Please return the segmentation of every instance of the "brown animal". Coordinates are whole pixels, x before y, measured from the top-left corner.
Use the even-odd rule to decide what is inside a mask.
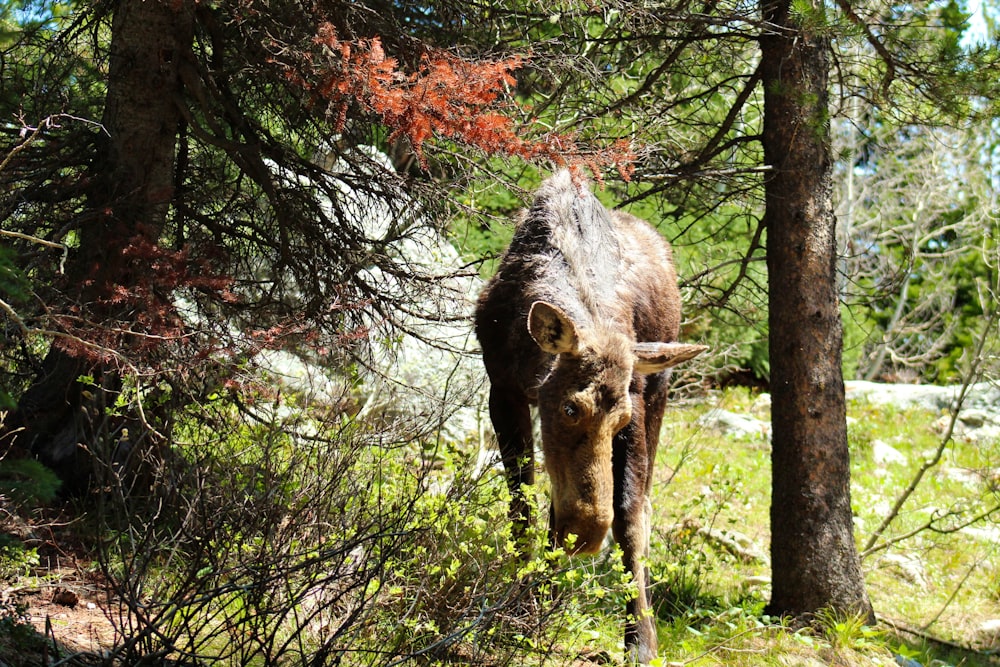
[[[624,640],[633,660],[648,664],[656,655],[656,633],[649,608],[648,573],[642,563],[648,552],[651,506],[649,498],[653,467],[667,395],[668,368],[702,353],[704,346],[677,343],[681,304],[670,247],[650,225],[627,213],[607,211],[584,184],[562,170],[542,184],[530,209],[523,214],[497,272],[480,295],[476,311],[476,331],[491,384],[490,410],[512,498],[511,516],[523,527],[530,519],[521,485],[533,483],[533,447],[529,405],[538,405],[545,467],[551,479],[550,537],[563,546],[572,533],[571,550],[576,553],[598,552],[610,527],[622,550],[624,562],[639,587],[639,596],[628,604]]]

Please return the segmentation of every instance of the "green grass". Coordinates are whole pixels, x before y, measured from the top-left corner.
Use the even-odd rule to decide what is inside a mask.
[[[768,442],[762,438],[732,438],[698,425],[697,418],[714,407],[749,415],[756,395],[742,389],[723,392],[707,401],[668,409],[654,492],[654,521],[651,566],[660,596],[660,640],[664,663],[757,665],[780,664],[780,655],[808,650],[817,655],[848,652],[855,657],[838,660],[891,664],[891,654],[900,653],[929,664],[932,659],[951,665],[995,664],[986,653],[956,652],[947,646],[904,634],[894,635],[854,626],[849,619],[828,619],[826,636],[792,636],[761,620],[760,613],[769,591],[761,582],[771,575],[767,562],[748,555],[769,550],[770,455]],[[987,472],[1000,468],[1000,443],[950,443],[939,465],[930,470],[876,545],[889,542],[888,548],[874,550],[862,561],[867,587],[877,614],[909,628],[924,628],[926,634],[965,647],[976,646],[976,629],[983,620],[1000,617],[1000,546],[956,527],[1000,502],[995,482]],[[922,465],[938,448],[941,415],[854,402],[848,406],[849,424],[848,436],[852,459],[852,496],[859,552]],[[874,449],[880,440],[905,456],[906,463],[877,462]],[[729,550],[719,535],[742,539],[740,553]],[[955,471],[978,471],[984,480],[978,484]],[[933,517],[941,517],[935,530],[917,530]]]

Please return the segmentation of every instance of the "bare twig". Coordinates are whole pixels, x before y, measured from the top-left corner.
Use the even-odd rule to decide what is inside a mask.
[[[932,618],[925,624],[920,629],[926,631],[935,623],[939,620],[941,616],[951,604],[977,567],[978,567],[981,561],[974,560],[969,567],[960,581],[956,586],[949,597]]]
[[[881,623],[890,627],[899,632],[919,638],[939,645],[948,647],[972,654],[976,654],[981,653],[970,646],[957,643],[931,634],[923,630],[909,626],[903,622],[880,615],[877,620]]]
[[[929,531],[939,534],[947,534],[956,533],[989,518],[1000,510],[1000,505],[988,509],[959,524],[947,527],[939,527],[939,523],[947,518],[960,515],[960,512],[950,512],[940,515],[934,515],[926,522],[908,532],[865,549],[861,554],[862,559],[880,551],[885,550],[925,531]]]
[[[914,493],[927,473],[938,465],[953,438],[961,409],[975,381],[979,378],[984,358],[984,351],[987,341],[996,327],[1000,309],[994,309],[987,318],[982,333],[979,337],[972,355],[969,368],[951,410],[951,416],[945,433],[942,437],[933,455],[929,459],[925,459],[907,486],[898,497],[892,508],[884,518],[878,527],[869,537],[861,551],[862,558],[877,550],[875,546],[886,530],[899,515],[903,506]]]
[[[68,250],[67,245],[50,241],[26,234],[7,230],[0,229],[0,235],[2,235],[23,240],[25,240],[42,245],[67,251]]]

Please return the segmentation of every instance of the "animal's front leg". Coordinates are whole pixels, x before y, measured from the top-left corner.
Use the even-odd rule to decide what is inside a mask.
[[[650,605],[649,574],[645,562],[648,552],[649,520],[648,500],[622,523],[626,524],[619,529],[617,518],[615,522],[615,533],[622,550],[622,556],[626,569],[632,573],[637,589],[637,596],[626,604],[625,646],[629,661],[636,661],[640,664],[649,664],[657,655],[657,641],[655,623]]]
[[[491,420],[496,434],[511,498],[510,515],[515,525],[515,532],[519,538],[531,522],[529,505],[523,491],[523,486],[532,484],[534,480],[533,446],[529,406],[525,399],[513,392],[492,386],[489,403]]]
[[[616,438],[614,450],[615,494],[615,513],[613,525],[614,536],[622,551],[622,556],[625,567],[632,575],[637,588],[637,596],[626,604],[625,644],[628,661],[649,664],[657,655],[657,641],[655,623],[650,605],[649,576],[645,562],[648,554],[651,514],[651,506],[647,493],[649,472],[644,439],[635,437],[640,429],[630,425]]]

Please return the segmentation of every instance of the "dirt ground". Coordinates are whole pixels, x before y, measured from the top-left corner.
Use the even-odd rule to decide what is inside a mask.
[[[110,615],[111,597],[105,580],[73,532],[71,522],[66,520],[64,513],[56,511],[36,523],[28,523],[9,511],[1,523],[4,534],[22,540],[25,546],[37,550],[38,562],[30,571],[0,583],[0,665],[41,665],[77,654],[102,655],[115,644],[116,630]]]
[[[116,631],[107,613],[88,591],[82,589],[79,594],[69,587],[55,586],[50,589],[43,589],[20,596],[18,601],[26,605],[25,620],[49,641],[54,641],[66,651],[101,654],[113,646]]]

